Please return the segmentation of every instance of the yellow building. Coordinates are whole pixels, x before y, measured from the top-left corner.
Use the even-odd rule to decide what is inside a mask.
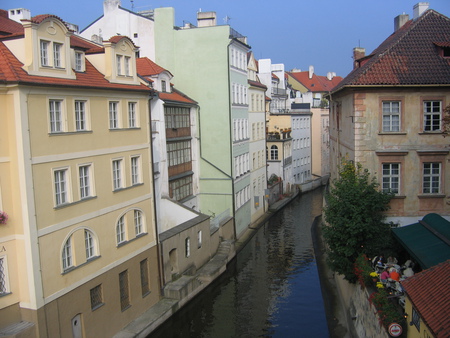
[[[395,192],[395,197],[391,200],[388,220],[403,225],[414,223],[418,217],[432,212],[437,213],[448,219],[450,215],[450,193],[449,140],[443,137],[443,123],[444,110],[450,103],[450,67],[449,63],[450,19],[433,10],[422,8],[425,3],[420,3],[412,20],[405,13],[396,18],[395,32],[384,41],[375,51],[368,55],[360,47],[354,50],[355,68],[330,94],[330,138],[331,176],[336,177],[341,159],[346,157],[360,163],[376,176],[383,190]]]
[[[149,124],[149,88],[141,83],[136,73],[135,55],[138,48],[126,37],[115,36],[101,46],[76,37],[57,16],[39,15],[32,18],[27,10],[17,9],[0,12],[0,126],[0,210],[8,215],[8,220],[0,225],[0,331],[34,337],[96,337],[113,335],[160,299],[160,287],[153,197]]]

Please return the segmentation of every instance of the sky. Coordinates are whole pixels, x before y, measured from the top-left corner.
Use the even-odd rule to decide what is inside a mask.
[[[394,31],[394,17],[404,13],[413,18],[413,7],[419,0],[286,0],[282,1],[252,0],[121,0],[121,6],[129,10],[140,11],[162,7],[175,7],[175,24],[181,27],[185,21],[196,25],[196,16],[198,11],[215,11],[217,15],[217,24],[225,24],[227,17],[229,26],[248,38],[248,43],[257,59],[271,58],[272,63],[284,63],[286,70],[298,69],[305,71],[312,65],[316,74],[325,75],[329,72],[334,72],[339,76],[345,77],[352,69],[353,48],[360,47],[365,48],[368,55]],[[28,8],[33,16],[40,14],[53,14],[68,22],[78,25],[81,30],[103,15],[103,0],[82,0],[72,1],[50,0],[0,0],[0,9]],[[450,0],[429,0],[430,8],[450,18]]]

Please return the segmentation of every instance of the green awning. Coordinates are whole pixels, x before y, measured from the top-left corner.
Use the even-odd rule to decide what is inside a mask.
[[[416,223],[393,229],[394,236],[399,242],[409,253],[416,262],[420,265],[422,269],[427,269],[440,263],[450,259],[450,222],[437,214],[432,213],[425,216],[422,220]]]

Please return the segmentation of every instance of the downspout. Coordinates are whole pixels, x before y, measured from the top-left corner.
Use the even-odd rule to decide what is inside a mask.
[[[230,40],[227,46],[227,66],[228,88],[228,92],[229,114],[229,119],[230,141],[230,152],[231,156],[230,163],[230,173],[233,173],[233,163],[234,159],[233,154],[233,144],[232,146],[233,138],[232,133],[233,127],[232,129],[233,124],[232,117],[232,105],[230,87],[231,87],[230,68],[230,47],[233,40]],[[233,220],[234,234],[235,240],[237,237],[236,224],[235,195],[235,191],[234,180],[231,176],[232,186],[232,200]]]

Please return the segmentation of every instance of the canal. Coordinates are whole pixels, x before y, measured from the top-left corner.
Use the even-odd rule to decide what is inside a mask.
[[[328,337],[329,335],[311,234],[311,226],[315,217],[322,213],[322,189],[317,189],[296,198],[266,222],[230,264],[226,272],[205,290],[179,311],[147,338],[192,337]]]

